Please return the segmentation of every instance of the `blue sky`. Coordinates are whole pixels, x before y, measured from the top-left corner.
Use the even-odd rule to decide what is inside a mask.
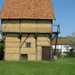
[[[75,31],[75,0],[52,0],[54,9],[54,13],[55,13],[56,20],[53,21],[54,24],[59,24],[60,22],[60,32],[61,32],[59,36],[66,37],[67,35],[71,35],[72,32]],[[0,11],[2,7],[2,6],[4,2],[4,0],[0,0]]]
[[[60,23],[60,28],[61,32],[59,36],[63,36],[64,37],[68,35],[71,35],[72,32],[75,31],[75,0],[52,0],[54,9],[54,12],[56,17],[56,21],[54,21],[54,24],[56,24]]]

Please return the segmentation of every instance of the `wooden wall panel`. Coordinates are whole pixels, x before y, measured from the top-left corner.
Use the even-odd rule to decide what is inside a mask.
[[[48,33],[46,32],[51,32],[52,30],[52,28],[51,21],[46,21],[48,20],[44,21],[46,20],[38,20],[37,23],[37,32]]]
[[[5,42],[16,43],[14,42],[19,43],[20,41],[21,40],[17,37],[12,37],[14,36],[10,37],[7,36]]]
[[[49,46],[51,45],[47,42],[38,42],[37,45],[40,46]]]
[[[39,34],[37,38],[37,45],[40,46],[50,46],[50,43],[49,34],[43,35],[45,34]]]
[[[3,20],[2,29],[3,32],[19,32],[20,20]]]
[[[38,36],[37,41],[47,42],[50,42],[50,39],[47,37],[39,37]]]
[[[36,60],[36,54],[29,54],[28,56],[28,60]]]
[[[40,33],[51,33],[52,32],[52,28],[51,21],[45,20],[37,20],[37,23],[36,20],[20,20],[22,21],[15,19],[17,20],[3,20],[2,29],[3,32],[21,32],[19,31],[24,32],[28,32],[33,33],[31,32],[36,32],[36,31]],[[21,23],[20,24],[20,22],[21,22]]]
[[[24,54],[22,53],[26,54],[30,54],[34,53],[35,55],[36,51],[35,48],[21,48],[21,53]]]
[[[42,55],[41,54],[37,54],[37,60],[40,61],[42,60]]]
[[[6,42],[5,44],[5,48],[6,47],[14,48],[13,47],[15,48],[19,48],[19,43],[10,43]]]
[[[19,60],[19,54],[5,54],[4,60],[9,60],[7,61],[15,60]]]
[[[42,50],[41,46],[37,46],[37,60],[42,60]]]
[[[35,46],[35,40],[34,36],[36,35],[32,34],[29,34],[29,37],[28,34],[23,34],[22,36],[21,43],[22,45],[23,43],[22,48],[25,48],[26,47],[26,43],[29,42],[31,43],[31,48],[34,48]],[[27,35],[28,37],[26,40]]]
[[[31,42],[35,42],[35,37],[34,39],[35,35],[33,34],[29,34],[29,37],[28,35],[28,34],[22,34],[22,37],[21,42],[22,42],[26,39],[26,42],[27,41]],[[27,36],[28,36],[27,40],[26,38]]]
[[[22,42],[25,40],[26,39],[26,41],[24,42],[35,42],[35,38],[31,37],[28,37],[27,40],[26,37],[22,37],[21,43]]]
[[[5,53],[7,54],[10,53],[8,54],[14,53],[12,54],[19,53],[19,48],[5,48]]]
[[[21,32],[35,32],[36,30],[36,21],[34,20],[21,20]]]

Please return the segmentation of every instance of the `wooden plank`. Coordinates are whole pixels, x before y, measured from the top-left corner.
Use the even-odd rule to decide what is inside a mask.
[[[19,54],[5,54],[4,59],[9,61],[14,60],[19,60]]]
[[[16,37],[10,36],[12,37],[8,36],[10,37],[6,36],[5,42],[15,43],[15,42],[19,43],[20,41],[18,37],[17,38],[17,34]]]
[[[24,53],[25,54],[29,54],[36,53],[35,48],[21,48],[21,53],[23,54]]]
[[[20,20],[10,20],[10,23],[9,20],[3,20],[2,29],[3,32],[19,32],[19,26]]]
[[[40,46],[49,46],[51,45],[45,42],[38,42],[37,45]]]
[[[35,32],[36,30],[36,21],[34,20],[22,20],[21,23],[21,32]]]
[[[19,43],[10,43],[6,42],[5,45],[5,47],[9,47],[14,48],[12,47],[19,48]]]
[[[41,20],[43,21],[39,20],[37,22],[38,26],[37,24],[38,28],[38,31],[36,32],[52,32],[52,29],[51,31],[52,27],[51,22],[46,20],[47,21]]]
[[[21,42],[22,40],[22,43],[25,39],[27,40],[25,41],[35,42],[35,37],[34,39],[35,35],[34,34],[30,34],[27,39],[26,39],[27,35],[29,34],[22,34]]]
[[[37,60],[42,60],[42,50],[41,46],[37,46]]]
[[[5,53],[10,53],[8,54],[14,53],[12,54],[19,53],[19,48],[7,48],[6,46],[5,51],[6,49]]]
[[[36,60],[36,54],[29,54],[28,56],[28,60]]]

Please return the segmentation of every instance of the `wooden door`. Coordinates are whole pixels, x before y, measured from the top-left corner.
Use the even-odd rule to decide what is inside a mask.
[[[50,47],[42,47],[42,60],[50,60]]]

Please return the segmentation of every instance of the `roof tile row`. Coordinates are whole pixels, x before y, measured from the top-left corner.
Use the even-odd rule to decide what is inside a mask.
[[[5,1],[4,5],[0,14],[0,18],[3,19],[55,19],[54,13],[53,9],[52,2],[51,0],[5,0]]]

